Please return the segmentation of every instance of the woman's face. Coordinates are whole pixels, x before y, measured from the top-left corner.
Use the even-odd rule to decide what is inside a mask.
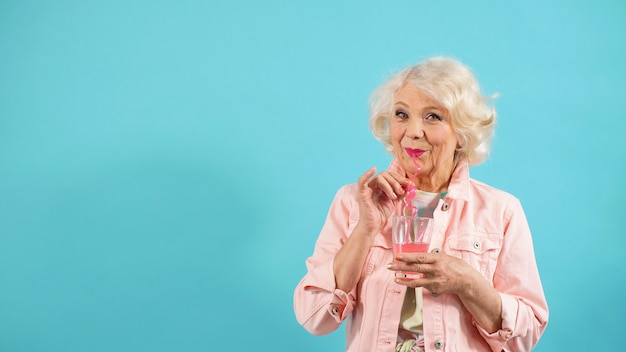
[[[446,187],[454,167],[454,157],[457,144],[457,137],[451,123],[447,109],[424,93],[413,84],[407,83],[397,91],[394,97],[393,112],[390,121],[391,140],[395,156],[400,162],[408,177],[412,177],[417,169],[412,157],[416,156],[420,170],[415,183],[424,183],[440,186],[443,181]]]

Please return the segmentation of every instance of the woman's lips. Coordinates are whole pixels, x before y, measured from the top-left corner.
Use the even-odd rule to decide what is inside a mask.
[[[420,157],[426,151],[419,149],[415,149],[406,147],[405,150],[410,157],[415,158]]]

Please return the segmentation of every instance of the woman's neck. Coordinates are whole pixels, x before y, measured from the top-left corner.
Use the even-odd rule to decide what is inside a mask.
[[[449,164],[451,165],[435,169],[432,173],[419,173],[413,181],[414,184],[418,190],[435,193],[439,193],[447,190],[449,185],[450,180],[453,172],[457,162],[453,162]]]

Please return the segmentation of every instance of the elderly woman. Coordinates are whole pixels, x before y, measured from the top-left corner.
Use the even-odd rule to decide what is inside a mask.
[[[376,175],[375,167],[364,173],[356,184],[346,185],[337,192],[312,255],[306,262],[308,271],[295,290],[294,307],[297,320],[313,335],[329,334],[347,320],[346,351],[529,351],[536,345],[547,324],[548,310],[535,260],[531,234],[520,202],[514,196],[469,178],[469,166],[481,163],[487,157],[495,123],[495,110],[488,106],[471,71],[458,61],[445,58],[433,58],[401,71],[378,88],[372,95],[370,125],[374,134],[394,157],[388,169]],[[398,255],[393,258],[390,217],[398,213],[409,183],[418,189],[413,205],[419,208],[419,215],[433,218],[434,223],[429,252]],[[400,279],[395,277],[394,271],[415,271],[423,274],[420,279]]]

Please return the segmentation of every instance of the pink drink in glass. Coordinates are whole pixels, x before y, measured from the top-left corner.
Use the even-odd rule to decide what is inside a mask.
[[[408,253],[423,253],[428,252],[430,243],[431,226],[432,219],[414,216],[394,216],[392,230],[394,256],[399,254]],[[421,273],[396,271],[396,277],[400,278],[409,279],[420,278],[424,276]]]
[[[416,252],[426,253],[429,248],[429,243],[420,242],[416,243],[394,244],[393,247],[394,255],[408,253],[418,253]],[[423,277],[422,273],[398,271],[396,273],[396,277],[406,279],[414,279]]]
[[[414,253],[418,252],[425,253],[427,252],[430,244],[428,243],[421,242],[417,243],[394,244],[394,254],[410,253]]]

